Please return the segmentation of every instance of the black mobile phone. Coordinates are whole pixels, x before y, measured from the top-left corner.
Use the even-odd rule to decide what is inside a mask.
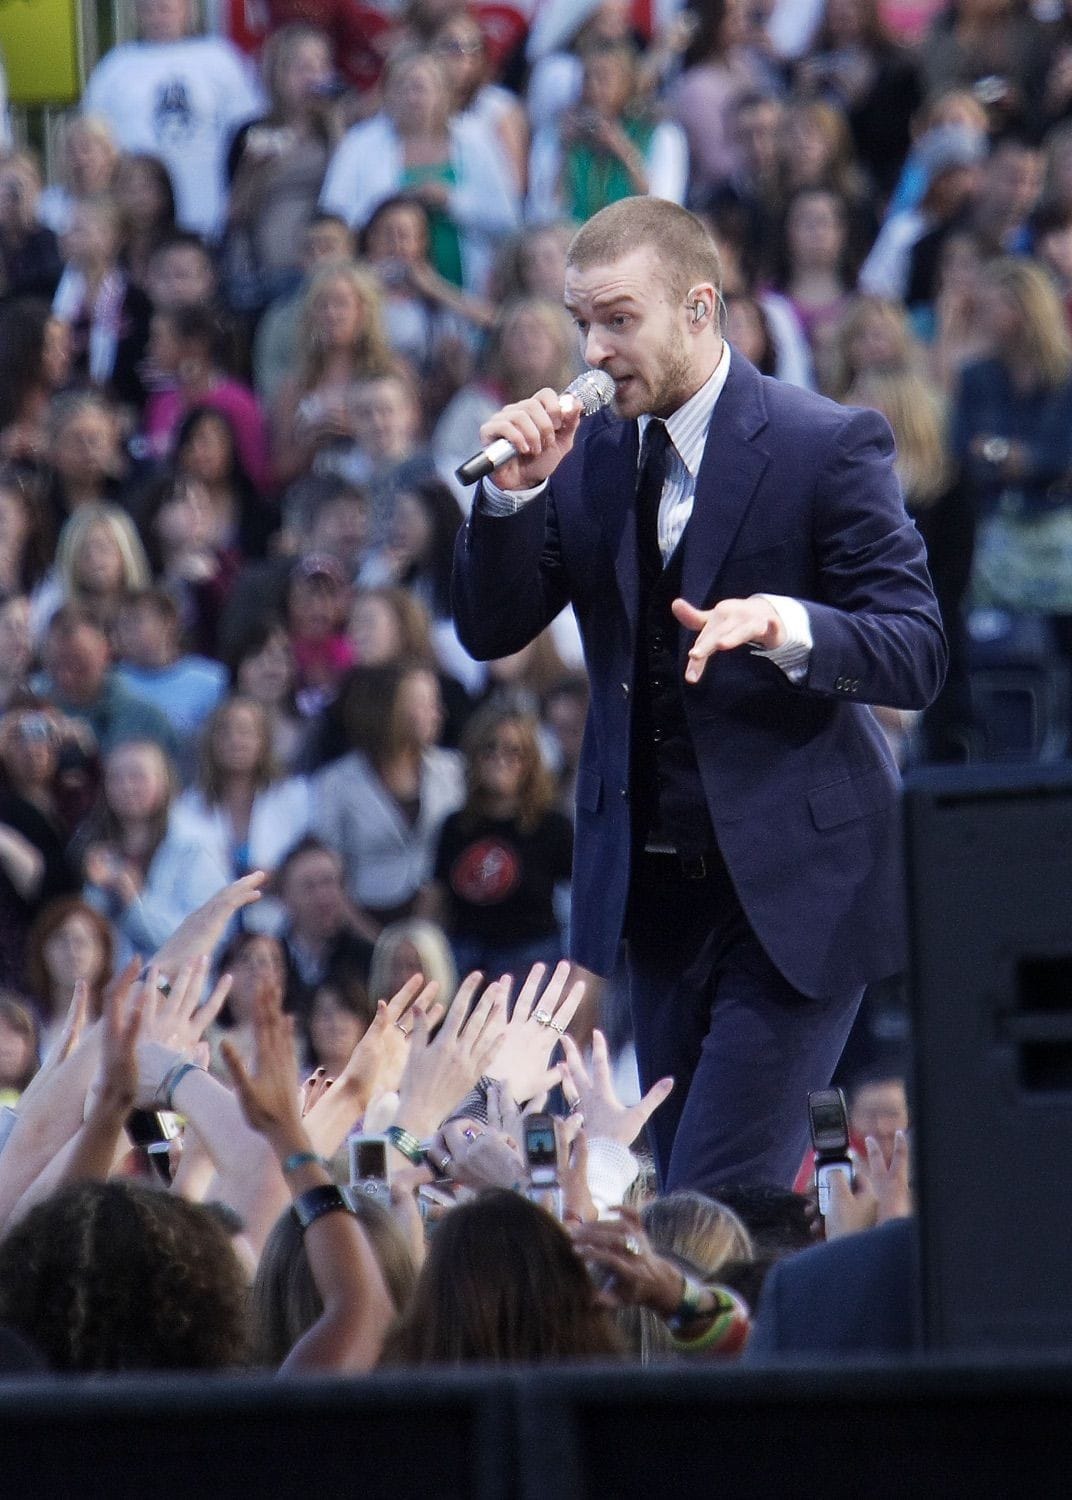
[[[127,1131],[134,1145],[147,1150],[151,1146],[169,1143],[181,1133],[178,1118],[173,1111],[151,1111],[138,1109],[130,1112],[126,1122]]]
[[[353,1193],[373,1198],[386,1207],[390,1207],[390,1168],[387,1138],[381,1135],[358,1135],[349,1137],[350,1188]]]
[[[135,1147],[145,1152],[149,1165],[165,1184],[171,1185],[171,1144],[182,1135],[178,1117],[173,1111],[151,1111],[138,1109],[130,1112],[126,1122],[126,1129]]]
[[[815,1175],[819,1211],[825,1218],[829,1205],[830,1182],[834,1175],[844,1176],[851,1188],[854,1173],[851,1159],[847,1107],[843,1091],[839,1087],[810,1092],[808,1096],[809,1125],[815,1156]]]

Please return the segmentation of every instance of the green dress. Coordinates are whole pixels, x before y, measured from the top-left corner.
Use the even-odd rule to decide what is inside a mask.
[[[447,280],[458,286],[464,285],[460,237],[457,226],[444,209],[430,208],[428,212],[430,236],[429,257],[436,270]],[[441,164],[404,168],[401,185],[402,190],[413,189],[429,182],[441,183],[452,189],[457,182],[453,165],[448,161]]]
[[[636,188],[625,166],[618,158],[597,147],[578,142],[567,148],[563,165],[562,190],[564,212],[576,222],[582,223],[608,204],[636,194]],[[646,158],[654,130],[650,121],[633,118],[618,121],[641,156]]]

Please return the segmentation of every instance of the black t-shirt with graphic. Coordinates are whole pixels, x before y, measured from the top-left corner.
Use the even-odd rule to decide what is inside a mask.
[[[555,885],[570,880],[573,832],[569,819],[553,809],[529,832],[522,831],[515,819],[470,818],[459,812],[448,816],[441,830],[434,873],[447,895],[447,930],[454,936],[478,939],[490,945],[503,946],[532,941],[555,934],[557,928],[552,899]]]

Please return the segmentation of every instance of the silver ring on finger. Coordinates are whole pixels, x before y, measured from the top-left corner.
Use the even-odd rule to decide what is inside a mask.
[[[394,1023],[395,1027],[402,1033],[403,1037],[408,1039],[410,1035],[410,1031],[402,1025],[401,1021],[396,1020]]]
[[[639,1256],[641,1251],[640,1241],[636,1235],[631,1234],[626,1237],[624,1244],[625,1253],[631,1256]]]
[[[546,1011],[540,1010],[534,1013],[533,1019],[540,1025],[546,1027],[553,1027],[554,1024],[552,1015]]]

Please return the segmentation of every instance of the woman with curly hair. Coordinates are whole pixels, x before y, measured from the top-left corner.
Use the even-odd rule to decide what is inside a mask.
[[[246,1364],[249,1351],[246,1278],[220,1219],[206,1208],[131,1181],[85,1182],[65,1189],[35,1206],[0,1242],[0,1323],[20,1333],[44,1358],[51,1371],[67,1373],[228,1369]]]
[[[356,389],[369,378],[392,373],[397,366],[385,333],[379,284],[372,274],[354,264],[327,265],[313,276],[299,316],[296,374],[282,385],[274,407],[272,423],[275,470],[278,484],[287,485],[311,468],[321,449],[353,443],[357,430],[352,407]]]

